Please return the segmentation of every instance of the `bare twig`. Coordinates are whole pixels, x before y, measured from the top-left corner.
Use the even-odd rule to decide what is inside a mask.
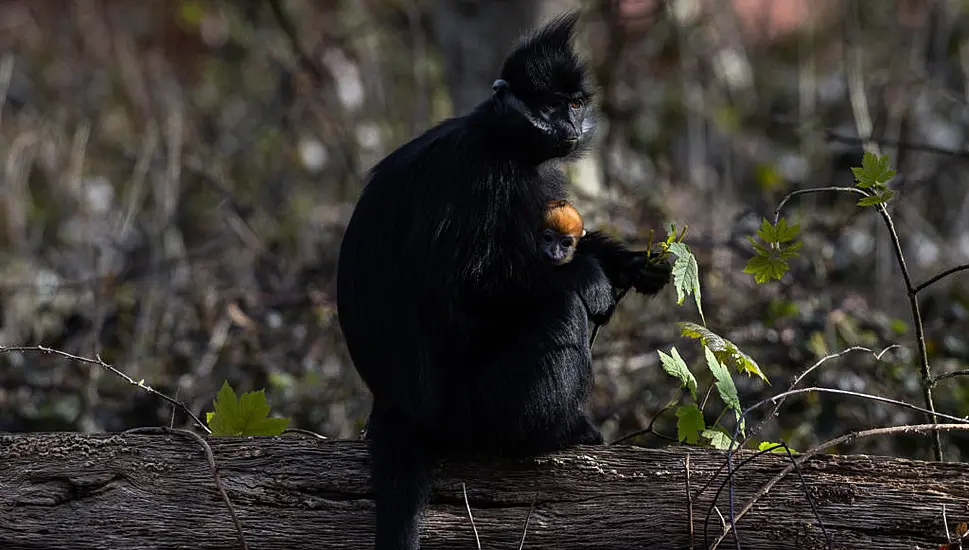
[[[164,427],[144,427],[142,428],[134,428],[124,432],[125,435],[134,434],[149,434],[172,435],[179,435],[193,439],[202,446],[212,473],[217,489],[229,510],[230,515],[237,532],[241,550],[247,550],[247,546],[241,522],[237,516],[235,508],[228,495],[221,480],[212,449],[206,441],[201,436],[194,432],[187,430]]]
[[[969,431],[969,424],[918,424],[877,428],[850,433],[822,443],[801,454],[766,484],[755,493],[740,512],[734,517],[734,522],[738,521],[751,510],[754,504],[765,495],[782,479],[795,468],[813,456],[831,447],[853,442],[858,439],[876,436],[904,434],[909,435],[919,435],[932,432],[949,431]],[[709,549],[715,550],[730,532],[730,528],[725,526],[724,531]]]
[[[937,374],[933,380],[933,384],[946,379],[958,377],[969,376],[969,369],[963,369],[959,370],[953,371]]]
[[[924,328],[920,310],[916,288],[912,281],[903,253],[900,240],[892,219],[884,204],[875,205],[889,232],[893,246],[896,259],[904,281],[912,315],[921,369],[921,384],[928,418],[931,423],[938,423],[938,416],[935,410],[932,388],[934,383],[929,362],[924,333]],[[825,192],[838,192],[856,194],[865,197],[872,196],[869,192],[863,189],[851,187],[839,187],[831,186],[802,189],[794,191],[786,195],[780,202],[774,213],[774,224],[778,222],[781,211],[788,201],[800,195]],[[936,460],[943,461],[943,454],[941,436],[939,432],[933,432],[933,447]]]
[[[856,397],[898,406],[926,414],[932,412],[927,409],[904,401],[856,391],[822,387],[809,387],[805,388],[794,389],[766,398],[747,408],[740,415],[740,420],[751,412],[767,404],[787,397],[792,395],[815,392],[820,393],[826,393]],[[936,416],[953,422],[969,424],[969,417],[959,417],[935,411]],[[727,452],[729,458],[739,447],[731,445]],[[739,432],[740,422],[737,422],[734,433],[734,442]]]
[[[679,441],[654,431],[653,426],[660,416],[666,411],[679,404],[682,397],[682,395],[677,399],[672,401],[659,410],[653,417],[647,427],[632,432],[624,435],[613,441],[607,443],[607,445],[615,445],[647,433],[662,439],[667,439],[673,442]]]
[[[527,513],[518,550],[523,550],[529,524],[530,518],[534,510],[536,504],[537,498],[537,493],[533,495],[531,504],[528,513]]]
[[[466,489],[466,485],[462,482],[462,488],[464,501],[475,537],[477,548],[479,550],[481,550],[481,546],[479,537],[474,520],[469,501],[467,495]]]
[[[690,465],[690,454],[687,453],[684,460],[685,480],[688,517],[688,527],[690,550],[694,550],[695,546],[694,517],[693,519],[693,500],[691,492]]]
[[[286,36],[290,44],[290,48],[296,57],[301,68],[307,72],[319,83],[324,80],[324,74],[320,66],[316,63],[303,46],[300,40],[295,26],[285,10],[282,7],[279,0],[269,0],[268,3],[275,19],[280,28]]]
[[[954,158],[965,159],[969,159],[969,151],[949,149],[939,147],[923,143],[866,134],[861,137],[844,135],[829,129],[825,129],[824,134],[828,141],[854,145],[876,144],[899,148],[904,148],[913,151],[926,152]]]
[[[323,440],[327,440],[329,439],[325,436],[309,430],[297,428],[285,428],[282,433],[284,434],[289,433],[301,435],[318,439]]]
[[[913,292],[917,293],[938,281],[948,276],[961,271],[969,270],[969,264],[961,264],[963,265],[956,266],[940,273],[915,287]]]
[[[858,351],[864,351],[870,353],[876,360],[880,360],[882,356],[890,350],[900,346],[896,345],[891,345],[876,353],[872,350],[866,347],[860,346],[852,346],[834,354],[830,354],[821,358],[809,368],[795,377],[787,390],[793,390],[805,377],[828,361],[834,359],[839,358],[851,352]],[[786,398],[780,398],[776,403],[774,408],[757,426],[750,430],[745,438],[738,444],[738,448],[742,448],[749,440],[762,430],[768,421],[777,415]]]
[[[126,382],[162,399],[185,412],[201,429],[210,434],[211,430],[182,402],[168,396],[145,384],[143,380],[136,381],[114,366],[103,361],[99,354],[94,359],[77,355],[40,345],[36,346],[6,346],[0,345],[0,353],[20,352],[25,353],[44,353],[50,355],[55,355],[78,362],[98,366],[105,369],[119,377]]]
[[[14,55],[11,53],[6,53],[0,61],[0,122],[2,122],[2,115],[3,107],[5,106],[12,78],[14,65]]]

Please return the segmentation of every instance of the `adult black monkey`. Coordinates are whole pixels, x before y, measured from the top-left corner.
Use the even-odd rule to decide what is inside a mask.
[[[548,201],[565,199],[565,177],[549,161],[574,158],[593,135],[595,121],[585,69],[571,47],[577,13],[558,17],[523,42],[506,58],[492,96],[467,115],[447,120],[391,153],[373,168],[342,240],[338,270],[338,313],[351,358],[374,397],[368,429],[376,500],[376,549],[419,549],[418,525],[437,458],[448,452],[487,453],[504,456],[529,456],[580,444],[600,444],[603,438],[580,408],[592,385],[589,325],[608,322],[620,293],[631,287],[644,294],[655,294],[669,282],[669,267],[598,232],[587,232],[570,263],[557,267],[537,253]]]

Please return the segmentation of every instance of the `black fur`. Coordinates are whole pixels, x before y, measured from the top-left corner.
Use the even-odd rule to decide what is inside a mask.
[[[630,287],[653,295],[669,281],[669,264],[654,262],[601,233],[590,232],[581,241],[571,264],[551,266],[538,252],[547,201],[566,198],[565,177],[549,161],[575,156],[592,136],[594,122],[585,70],[571,48],[575,14],[558,18],[523,43],[506,60],[493,96],[467,115],[445,121],[390,154],[373,168],[343,238],[338,269],[338,312],[351,359],[375,397],[368,428],[377,505],[376,549],[418,549],[418,518],[426,502],[432,470],[443,453],[465,452],[524,457],[580,444],[599,444],[603,438],[580,408],[592,385],[589,322],[607,323],[620,292]]]

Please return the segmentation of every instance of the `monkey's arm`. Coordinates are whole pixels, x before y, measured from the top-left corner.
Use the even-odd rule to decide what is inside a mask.
[[[657,294],[669,283],[671,275],[671,266],[667,260],[658,260],[658,253],[648,254],[644,251],[631,250],[621,242],[601,232],[593,231],[580,240],[577,249],[577,256],[594,258],[613,286],[614,296],[618,297],[623,292],[631,288],[642,294],[649,295]]]

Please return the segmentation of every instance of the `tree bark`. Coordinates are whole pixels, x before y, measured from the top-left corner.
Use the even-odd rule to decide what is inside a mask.
[[[719,513],[710,513],[707,541],[704,545],[704,523],[715,492],[724,477],[724,454],[713,450],[680,448],[586,447],[533,459],[516,461],[450,460],[441,467],[422,527],[423,548],[477,548],[461,488],[464,483],[482,548],[517,548],[528,516],[525,549],[682,549],[693,548],[708,548],[722,531]],[[232,519],[219,494],[200,444],[182,436],[41,433],[0,436],[0,549],[239,548]],[[372,506],[365,444],[358,441],[322,441],[296,437],[275,438],[209,438],[222,481],[241,522],[250,549],[372,548]],[[924,462],[868,456],[820,456],[804,463],[801,473],[835,548],[937,548],[946,541],[943,507],[951,530],[969,518],[969,464]],[[744,549],[825,548],[825,540],[797,476],[791,473],[736,523]],[[736,475],[734,510],[740,511],[750,497],[788,463],[784,455],[759,456]],[[724,490],[716,502],[720,514],[729,517],[728,492]],[[691,493],[698,494],[688,506],[686,459]],[[735,548],[731,534],[719,547]]]

